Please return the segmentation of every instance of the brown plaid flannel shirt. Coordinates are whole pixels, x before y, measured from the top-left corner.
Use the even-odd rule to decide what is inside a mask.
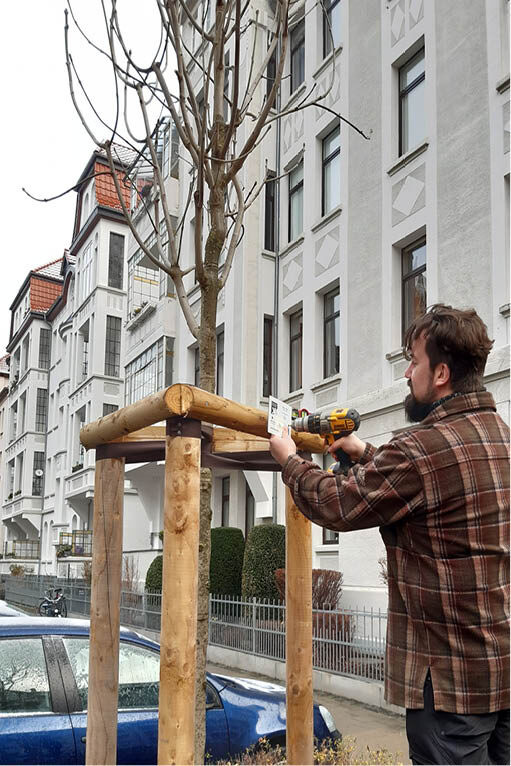
[[[369,444],[359,463],[345,477],[329,474],[297,456],[290,456],[283,472],[283,481],[289,486],[299,509],[313,522],[340,533],[378,526],[387,550],[389,600],[386,655],[385,698],[391,703],[409,708],[423,708],[423,688],[428,666],[431,670],[435,708],[463,714],[485,713],[509,709],[509,429],[496,412],[492,396],[487,391],[458,396],[435,408],[420,424],[402,433],[377,450]]]

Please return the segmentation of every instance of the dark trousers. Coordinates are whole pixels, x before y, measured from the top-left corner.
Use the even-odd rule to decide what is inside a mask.
[[[424,709],[406,709],[406,727],[412,764],[475,764],[479,766],[489,764],[510,764],[510,710],[505,710],[493,713],[464,715],[442,711],[435,711],[431,679],[429,670],[424,687]]]

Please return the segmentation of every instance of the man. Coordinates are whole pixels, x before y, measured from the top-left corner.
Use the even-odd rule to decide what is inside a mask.
[[[331,453],[340,447],[357,462],[346,476],[333,475],[296,455],[295,443],[288,436],[270,438],[270,450],[283,469],[282,475],[302,513],[317,524],[340,532],[379,526],[387,551],[389,598],[386,661],[385,695],[388,702],[405,707],[411,761],[422,764],[509,764],[509,429],[497,414],[493,398],[483,387],[483,372],[492,344],[482,321],[474,310],[463,311],[439,304],[417,319],[405,334],[405,349],[411,361],[405,374],[411,391],[404,402],[408,418],[421,424],[397,435],[379,450],[352,434],[330,446]]]

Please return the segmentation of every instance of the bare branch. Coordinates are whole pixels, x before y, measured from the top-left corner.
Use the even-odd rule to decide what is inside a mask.
[[[229,245],[226,260],[224,266],[222,275],[220,279],[220,290],[225,285],[232,267],[233,260],[242,227],[245,208],[242,189],[236,176],[231,180],[236,190],[238,201],[238,206],[237,215],[233,231]]]

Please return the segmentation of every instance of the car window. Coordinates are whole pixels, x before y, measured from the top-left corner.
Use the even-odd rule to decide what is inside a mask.
[[[119,653],[119,708],[152,708],[158,706],[159,683],[159,654],[144,647],[121,641]],[[64,642],[76,680],[83,711],[87,709],[87,703],[89,654],[89,640],[82,638],[64,638]]]
[[[6,639],[0,640],[0,714],[7,713],[21,713],[48,712],[52,711],[49,683],[41,638],[20,638]]]
[[[206,684],[206,709],[218,708],[222,706],[221,705],[219,697],[217,693],[211,684],[208,681]]]

